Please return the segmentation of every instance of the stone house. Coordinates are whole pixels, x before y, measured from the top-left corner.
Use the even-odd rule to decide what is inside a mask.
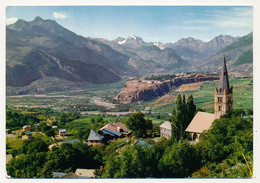
[[[172,136],[172,127],[171,122],[167,121],[166,121],[160,125],[160,136],[162,137],[166,137],[164,138],[170,139]]]
[[[103,136],[99,134],[93,130],[91,129],[88,139],[88,145],[93,145],[93,146],[101,144],[103,142],[104,136]]]

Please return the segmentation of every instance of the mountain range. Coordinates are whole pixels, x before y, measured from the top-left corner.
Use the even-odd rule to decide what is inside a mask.
[[[33,21],[18,20],[16,23],[6,26],[6,79],[7,91],[15,91],[11,88],[26,87],[28,92],[37,88],[41,88],[42,83],[57,81],[56,83],[66,83],[69,85],[75,85],[87,83],[112,83],[121,80],[122,77],[132,77],[145,76],[153,74],[173,73],[183,71],[218,71],[220,62],[216,62],[225,54],[227,59],[227,65],[234,71],[243,71],[252,68],[252,33],[243,37],[236,37],[219,35],[207,43],[190,37],[181,39],[175,43],[145,42],[141,37],[135,36],[130,36],[126,38],[119,37],[111,41],[104,38],[100,39],[80,36],[63,27],[53,20],[44,20],[37,16]],[[61,91],[62,90],[64,86],[60,86]]]

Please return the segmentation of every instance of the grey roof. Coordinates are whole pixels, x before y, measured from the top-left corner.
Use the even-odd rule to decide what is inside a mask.
[[[151,147],[151,144],[148,143],[144,141],[140,140],[136,140],[135,143],[137,145],[145,146],[150,147]]]
[[[246,119],[253,118],[253,115],[249,115],[251,116],[244,116],[241,118]]]
[[[113,130],[106,128],[105,128],[100,131],[104,134],[106,134],[112,136],[116,136],[120,137],[122,134]]]
[[[66,132],[66,129],[60,129],[59,132],[60,132],[63,133],[61,132]]]
[[[160,127],[166,129],[171,130],[172,128],[171,122],[167,121],[166,121],[160,125]]]
[[[65,143],[71,143],[72,144],[76,142],[80,142],[79,141],[78,139],[72,139],[74,140],[64,141],[60,142],[64,144]]]
[[[67,175],[67,173],[59,172],[52,172],[53,179],[54,178],[61,178]]]
[[[224,54],[224,56],[222,66],[221,76],[220,77],[218,89],[218,93],[223,93],[223,92],[225,89],[227,93],[231,93],[232,91],[232,90],[229,86],[228,74],[226,65],[225,56]]]
[[[104,137],[93,130],[91,129],[88,139],[89,140],[102,140]]]
[[[30,127],[31,129],[31,126],[30,125],[26,125],[24,126],[23,127],[23,128]]]

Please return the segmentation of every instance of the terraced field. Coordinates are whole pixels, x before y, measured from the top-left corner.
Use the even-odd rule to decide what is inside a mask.
[[[232,78],[229,80],[231,87],[233,84],[233,101],[234,99],[233,108],[236,109],[252,109],[253,107],[253,78]],[[174,99],[178,94],[184,95],[185,93],[186,97],[192,94],[194,98],[194,101],[197,107],[201,108],[208,112],[214,112],[214,88],[219,86],[218,85],[218,81],[210,81],[208,82],[204,82],[200,87],[198,91],[196,87],[194,87],[194,91],[190,90],[188,91],[186,90],[182,92],[177,92],[181,90],[179,89],[178,89],[174,92],[171,94]],[[168,104],[166,101],[165,105],[161,104],[158,108],[154,109],[155,111],[164,112],[171,112],[173,106],[175,105],[171,104]],[[153,102],[155,103],[163,99],[156,99],[158,100]]]

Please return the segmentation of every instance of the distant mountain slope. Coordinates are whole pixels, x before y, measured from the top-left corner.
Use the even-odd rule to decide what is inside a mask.
[[[23,20],[19,20],[14,24],[7,26],[6,31],[6,64],[7,86],[22,86],[29,85],[32,81],[49,76],[65,79],[77,82],[77,81],[95,83],[105,83],[114,82],[120,80],[120,76],[131,76],[136,75],[136,70],[128,64],[129,57],[116,51],[109,46],[105,44],[91,40],[85,38],[77,35],[61,26],[52,20],[44,20],[37,16],[33,21],[27,22]]]
[[[161,44],[163,43],[144,42],[142,38],[135,36],[130,36],[126,39],[121,37],[111,41],[104,39],[94,39],[96,40],[109,45],[114,49],[130,57],[129,63],[138,70],[141,75],[146,75],[158,73],[170,73],[182,71],[189,68],[190,64],[180,57],[176,52],[176,51],[170,48],[163,49],[163,50],[158,47],[163,45]]]
[[[182,58],[187,60],[188,61],[193,65],[195,65],[199,63],[209,57],[215,54],[220,50],[233,43],[237,41],[239,37],[234,37],[226,35],[220,35],[208,42],[204,42],[198,39],[195,39],[191,37],[187,38],[183,38],[178,41],[175,43],[168,43],[163,46],[166,48],[171,48],[175,50]]]
[[[219,71],[220,65],[224,53],[226,55],[227,65],[231,71],[245,72],[252,73],[253,48],[252,45],[252,33],[241,38],[229,36],[218,36],[208,42],[204,42],[193,38],[185,38],[181,39],[175,43],[145,42],[142,38],[135,36],[130,36],[127,38],[120,37],[114,40],[110,41],[104,38],[100,39],[94,38],[86,38],[78,35],[66,29],[53,20],[44,20],[37,16],[33,21],[18,20],[16,23],[6,26],[6,84],[10,93],[15,93],[17,87],[26,87],[26,93],[30,93],[30,90],[37,91],[45,91],[60,90],[71,87],[76,88],[87,83],[92,83],[96,84],[117,82],[123,77],[132,77],[147,76],[153,74],[157,74],[174,73],[182,71]],[[49,82],[54,83],[52,87],[49,87]]]
[[[232,44],[219,51],[213,56],[209,58],[197,66],[198,71],[199,70],[214,71],[219,71],[219,70],[221,66],[221,62],[219,62],[223,56],[224,55],[226,56],[227,66],[228,67],[230,71],[244,72],[248,72],[248,74],[252,74],[253,66],[253,34],[251,33],[247,35],[242,37],[237,41]]]

